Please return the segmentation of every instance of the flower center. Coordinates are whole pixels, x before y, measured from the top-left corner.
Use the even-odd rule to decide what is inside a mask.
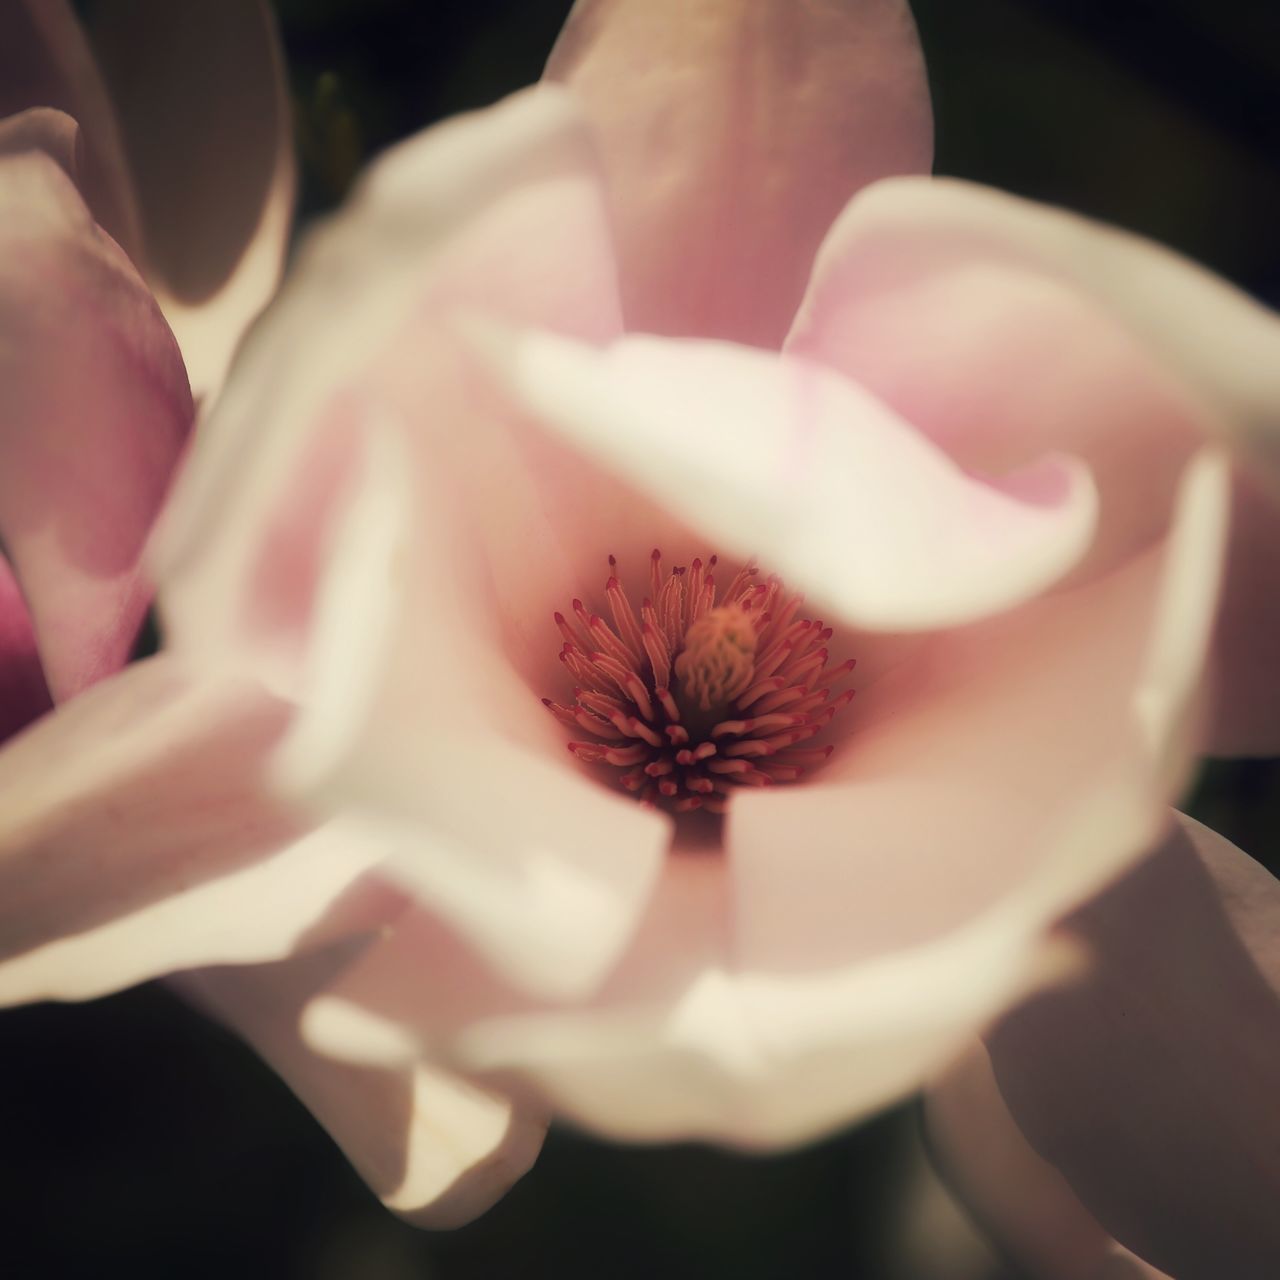
[[[673,665],[685,696],[703,712],[727,704],[749,687],[755,668],[757,637],[749,612],[737,602],[713,608],[691,623],[684,634],[684,649],[675,659]]]
[[[559,656],[575,682],[572,703],[542,702],[576,736],[567,747],[582,762],[613,766],[623,787],[648,803],[666,803],[678,813],[701,809],[723,814],[734,788],[790,782],[828,758],[834,748],[810,743],[852,701],[853,689],[833,694],[833,687],[855,668],[852,658],[828,669],[830,627],[797,616],[803,602],[772,575],[759,582],[754,562],[739,571],[719,596],[713,574],[718,557],[674,567],[664,575],[660,550],[652,551],[649,592],[636,612],[621,585],[613,556],[604,590],[612,624],[574,599],[571,619],[557,612],[554,620],[565,641]]]

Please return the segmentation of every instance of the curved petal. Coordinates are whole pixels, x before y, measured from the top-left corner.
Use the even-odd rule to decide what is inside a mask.
[[[996,1081],[1014,1120],[1041,1158],[1056,1168],[1087,1211],[1120,1242],[1179,1279],[1268,1275],[1280,1253],[1273,1189],[1280,1184],[1280,1141],[1274,1097],[1275,1063],[1280,1060],[1280,887],[1267,871],[1201,824],[1182,818],[1169,839],[1121,883],[1065,922],[1088,946],[1096,961],[1083,983],[1039,998],[1006,1018],[988,1038]]]
[[[474,677],[501,679],[485,662],[474,637],[439,618],[438,602],[451,594],[437,568],[450,534],[443,528],[424,541],[430,556],[410,555],[410,471],[389,427],[373,435],[362,486],[332,538],[334,550],[320,583],[304,665],[302,707],[278,756],[277,777],[322,812],[354,811],[372,841],[390,848],[396,881],[449,916],[515,981],[573,995],[595,984],[625,944],[668,841],[669,822],[510,741],[509,724],[486,725],[482,698],[469,696]],[[512,724],[535,700],[510,688]],[[412,590],[405,590],[404,575],[408,565],[418,568]],[[492,787],[501,788],[502,805],[488,803]]]
[[[1065,449],[1088,463],[1100,491],[1100,525],[1089,563],[1101,569],[1161,535],[1179,469],[1206,431],[1241,430],[1265,442],[1268,421],[1280,424],[1280,386],[1267,383],[1280,358],[1280,321],[1225,284],[1152,244],[1066,214],[961,183],[884,183],[853,201],[832,229],[820,255],[786,349],[826,362],[869,388],[966,466],[1008,468],[1051,449]],[[1280,625],[1274,618],[1279,478],[1268,485],[1264,473],[1242,476],[1214,666],[1220,710],[1209,744],[1219,751],[1261,753],[1280,748],[1280,686],[1271,657]]]
[[[980,808],[978,830],[995,840],[1012,817],[1010,843],[1024,862],[1004,861],[984,880],[981,845],[965,865],[987,892],[927,914],[964,884],[952,873],[935,894],[927,882],[940,864],[928,843],[884,852],[836,885],[806,853],[817,829],[768,823],[769,808],[735,799],[729,834],[731,864],[711,850],[674,852],[638,931],[614,972],[584,1000],[551,1005],[492,972],[448,926],[421,911],[409,912],[307,1012],[306,1033],[319,1048],[356,1061],[400,1062],[425,1049],[488,1081],[537,1090],[559,1109],[596,1129],[629,1139],[708,1137],[755,1147],[803,1140],[903,1095],[955,1054],[971,1030],[1034,986],[1062,973],[1063,956],[1041,948],[1046,923],[1103,882],[1151,838],[1162,795],[1184,763],[1189,742],[1180,731],[1207,644],[1215,573],[1200,549],[1223,524],[1227,471],[1220,461],[1191,475],[1163,582],[1146,563],[1109,585],[1106,607],[1118,613],[1100,655],[1118,663],[1115,677],[1083,660],[1086,673],[1117,682],[1115,716],[1092,725],[1097,736],[1069,748],[1045,748],[1042,721],[1063,709],[1043,703],[1030,711],[1031,735],[1016,739],[1023,754],[1043,753],[1043,777],[1006,754],[1030,789],[1026,814],[1009,814],[1012,784],[1000,787],[1001,806],[957,808],[975,778],[957,773],[954,788],[927,797],[947,822],[927,832],[944,854]],[[870,764],[864,793],[818,781],[791,790],[800,804],[831,800],[821,816],[836,837],[822,851],[837,861],[859,837],[863,812],[893,764],[891,751]],[[1026,624],[1052,666],[1106,616],[1095,597],[1077,618],[1065,593]],[[1091,749],[1101,758],[1098,776],[1055,778],[1054,767]],[[971,669],[955,673],[954,699],[975,679],[985,694],[982,632],[976,632]],[[750,884],[741,864],[752,839],[777,871]],[[981,772],[991,723],[975,719],[975,772]],[[892,930],[894,920],[910,923],[925,891],[925,929]],[[784,885],[812,874],[818,886],[807,900]],[[923,803],[900,786],[894,818]],[[1113,760],[1109,738],[1127,734],[1128,759]],[[1043,647],[1044,633],[1063,629],[1062,651]],[[449,984],[425,984],[413,975],[448,971]],[[940,756],[971,749],[947,739],[934,748]],[[1024,656],[1030,677],[1041,673],[1031,645]],[[765,928],[771,907],[790,933]],[[1081,691],[1074,681],[1060,695],[1068,705]],[[926,867],[912,884],[911,858]],[[857,765],[856,739],[845,745]],[[819,911],[822,894],[836,909]]]
[[[566,513],[618,515],[569,451],[525,449],[508,405],[485,386],[450,329],[452,318],[476,306],[598,338],[618,329],[610,250],[589,144],[567,94],[545,87],[416,139],[377,165],[350,209],[312,242],[279,305],[258,330],[188,469],[161,542],[165,612],[175,647],[214,663],[243,662],[304,706],[280,776],[322,816],[343,808],[389,807],[392,829],[372,833],[427,868],[408,880],[503,963],[537,982],[582,989],[612,964],[641,908],[668,839],[668,823],[600,790],[576,770],[544,709],[511,660],[509,650],[532,651],[534,619],[571,595],[574,557],[603,561],[610,548],[576,546]],[[342,503],[328,486],[318,498],[299,484],[318,470],[354,482]],[[271,585],[288,581],[305,588],[283,613]],[[520,792],[525,807],[489,803],[494,784]],[[585,904],[592,912],[588,929],[563,927]],[[523,856],[535,851],[533,882]]]
[[[276,848],[258,849],[256,859],[227,869],[215,863],[217,857],[245,853],[242,848],[210,850],[208,878],[192,885],[182,883],[99,923],[0,959],[0,1004],[8,1005],[43,999],[88,1000],[155,977],[210,964],[258,964],[282,959],[349,936],[375,931],[403,906],[404,896],[382,878],[362,875],[381,861],[384,847],[371,845],[361,829],[333,822],[303,835],[280,840]]]
[[[829,223],[855,190],[885,175],[929,171],[933,132],[924,67],[908,5],[897,0],[598,0],[578,0],[547,66],[547,76],[570,84],[592,118],[609,179],[613,223],[618,237],[627,328],[673,335],[721,337],[777,348],[802,291],[812,256]]]
[[[310,834],[263,790],[263,763],[287,716],[287,709],[247,682],[195,680],[177,659],[164,656],[136,665],[78,697],[7,743],[0,757],[0,958],[0,1001],[12,1003],[41,998],[86,998],[192,964],[277,957],[330,936],[371,928],[389,909],[387,891],[355,884],[379,852],[338,829]]]
[[[807,1141],[902,1097],[955,1053],[966,1033],[1060,965],[1018,921],[955,935],[930,948],[818,973],[783,975],[740,968],[731,959],[724,868],[711,855],[671,859],[630,949],[606,984],[585,1003],[541,1007],[513,985],[505,984],[424,911],[408,913],[307,1009],[303,1033],[319,1050],[349,1061],[396,1064],[424,1050],[495,1086],[534,1092],[555,1110],[614,1139],[652,1141],[707,1139],[761,1150]],[[414,981],[422,972],[448,972],[448,984]]]
[[[943,214],[955,184],[939,183],[941,194],[920,193],[919,204],[938,211],[931,221],[919,216],[897,221],[884,212],[882,190],[905,191],[894,184],[876,188],[851,202],[826,239],[785,349],[835,368],[879,397],[967,468],[1000,474],[1051,452],[1068,452],[1089,466],[1100,493],[1099,528],[1088,560],[1100,572],[1157,541],[1164,531],[1179,473],[1202,438],[1203,403],[1187,389],[1176,366],[1167,366],[1097,299],[996,235],[980,240],[960,233]]]
[[[0,531],[35,624],[49,686],[56,700],[70,696],[126,661],[150,595],[138,565],[142,545],[164,494],[191,420],[191,400],[178,350],[151,296],[117,246],[98,230],[67,175],[45,154],[34,152],[0,158],[0,523]]]
[[[177,7],[162,0],[94,6],[89,36],[118,115],[137,197],[143,240],[141,266],[181,346],[194,394],[205,399],[218,389],[241,335],[275,291],[281,276],[294,196],[293,134],[282,60],[272,16],[262,0],[195,0]]]
[[[883,259],[885,278],[900,273],[902,257],[940,255],[949,262],[996,263],[1065,285],[1119,321],[1188,391],[1200,397],[1199,427],[1220,431],[1259,465],[1273,487],[1280,487],[1280,318],[1209,272],[1152,242],[1075,215],[961,181],[903,179],[877,184],[849,206],[823,250],[808,301],[797,322],[796,343],[808,328],[831,329],[825,294],[839,307],[856,289],[873,288],[879,271],[872,259]]]
[[[66,0],[13,0],[0,8],[0,118],[41,107],[55,108],[77,121],[84,135],[79,187],[95,220],[128,252],[135,262],[140,261],[141,237],[138,214],[115,109],[80,26]]]
[[[859,388],[819,365],[725,344],[632,337],[601,352],[546,333],[486,333],[495,371],[545,424],[609,470],[641,486],[703,533],[742,556],[767,555],[767,567],[856,627],[888,631],[922,630],[964,622],[1011,607],[1042,590],[1072,566],[1088,545],[1095,516],[1094,492],[1086,474],[1068,460],[1048,459],[994,483],[969,478],[912,428]]]
[[[1086,586],[1048,596],[1009,616],[937,636],[871,685],[860,688],[849,733],[824,769],[803,786],[748,792],[734,798],[724,838],[733,866],[739,955],[762,968],[805,969],[918,945],[976,919],[997,904],[1025,898],[1024,908],[1045,924],[1095,891],[1149,846],[1195,755],[1197,711],[1222,561],[1229,487],[1226,460],[1207,454],[1188,470],[1168,546]]]
[[[551,313],[572,330],[593,336],[617,332],[618,322],[607,236],[588,141],[566,95],[542,88],[432,130],[386,154],[371,170],[345,210],[306,242],[284,293],[252,337],[209,430],[201,438],[166,514],[155,549],[173,641],[216,657],[243,637],[245,598],[300,459],[337,418],[369,413],[369,404],[352,403],[351,388],[360,386],[381,354],[424,314],[443,320],[452,311],[507,296],[518,312]],[[431,350],[441,335],[418,324],[416,357],[448,380],[429,392],[458,398],[456,353]],[[439,420],[420,399],[408,419],[433,437],[467,436],[474,404],[462,395],[466,421]],[[527,252],[533,237],[548,238],[535,255]]]
[[[998,1089],[985,1048],[978,1044],[928,1090],[925,1100],[926,1125],[933,1156],[949,1185],[1003,1250],[1030,1274],[1048,1280],[1170,1280],[1112,1239],[1077,1199],[1059,1173],[1034,1152],[1010,1116]]]
[[[277,965],[203,970],[182,976],[179,989],[241,1034],[275,1069],[332,1135],[364,1178],[391,1209],[423,1227],[457,1227],[483,1213],[531,1167],[541,1147],[547,1121],[538,1113],[516,1109],[510,1101],[479,1089],[424,1061],[399,1069],[349,1066],[318,1056],[303,1043],[297,1031],[300,1009],[348,957],[340,950]]]

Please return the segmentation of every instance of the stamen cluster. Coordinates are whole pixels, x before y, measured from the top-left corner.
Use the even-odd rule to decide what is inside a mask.
[[[663,572],[661,552],[655,548],[650,559],[650,592],[636,612],[623,589],[613,555],[604,592],[613,624],[573,599],[572,620],[557,612],[554,619],[565,641],[559,657],[575,681],[572,704],[542,701],[564,726],[585,736],[568,742],[568,749],[581,761],[619,768],[621,785],[648,803],[665,803],[678,813],[701,809],[722,814],[734,788],[791,782],[829,757],[833,747],[801,746],[820,733],[855,696],[852,688],[833,695],[833,686],[854,670],[854,659],[828,669],[830,626],[796,617],[804,601],[799,594],[788,595],[776,575],[757,582],[759,569],[751,562],[736,574],[717,600],[714,556]]]

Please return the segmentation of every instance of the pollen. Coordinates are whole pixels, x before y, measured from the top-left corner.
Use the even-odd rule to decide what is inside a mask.
[[[654,549],[649,564],[649,590],[637,611],[624,591],[613,556],[603,593],[608,619],[575,598],[569,614],[553,615],[563,643],[559,656],[573,685],[571,701],[542,700],[558,721],[574,735],[567,747],[582,763],[605,768],[621,786],[642,801],[685,813],[699,809],[723,814],[735,789],[795,782],[830,756],[834,747],[813,742],[854,699],[853,688],[839,689],[856,666],[853,658],[830,666],[828,646],[834,629],[801,616],[802,596],[788,593],[776,575],[762,578],[755,563],[747,563],[720,592],[715,581],[716,556],[664,570],[661,551]]]
[[[680,680],[682,691],[692,704],[704,711],[729,702],[748,688],[754,675],[757,637],[749,612],[736,602],[711,609],[691,623],[685,633],[683,651],[673,660],[674,671]]]

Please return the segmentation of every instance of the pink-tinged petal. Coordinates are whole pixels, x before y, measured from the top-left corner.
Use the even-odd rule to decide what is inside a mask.
[[[1280,639],[1280,505],[1254,474],[1242,473],[1237,478],[1233,504],[1230,551],[1213,652],[1213,718],[1207,742],[1208,752],[1227,755],[1270,755],[1280,753],[1280,667],[1275,660]]]
[[[392,830],[373,834],[423,864],[405,878],[508,970],[559,991],[589,988],[614,962],[644,904],[668,840],[668,822],[602,790],[579,773],[531,683],[535,647],[543,667],[558,648],[550,612],[582,588],[571,569],[589,560],[603,569],[610,544],[582,546],[578,528],[617,529],[624,504],[566,449],[525,447],[511,409],[474,367],[453,330],[457,315],[479,308],[597,338],[619,327],[611,256],[589,141],[566,93],[544,87],[408,143],[375,166],[349,210],[313,239],[275,310],[264,320],[199,443],[160,545],[166,619],[173,646],[216,663],[248,663],[268,683],[304,705],[279,776],[321,816],[350,806],[388,805]],[[269,584],[294,583],[284,609]],[[302,478],[342,480],[305,493]],[[588,907],[590,928],[565,927]]]
[[[619,325],[608,241],[589,142],[566,94],[541,89],[425,133],[388,153],[372,168],[345,210],[305,242],[286,290],[253,335],[208,432],[202,432],[161,531],[156,555],[173,642],[217,655],[242,642],[247,613],[260,609],[260,560],[280,539],[281,509],[306,508],[305,494],[290,482],[297,471],[333,469],[320,454],[341,446],[346,420],[368,416],[369,406],[353,393],[399,337],[440,340],[421,320],[447,322],[452,311],[505,295],[518,313],[550,311],[571,330],[593,337],[616,332]],[[463,450],[473,433],[474,402],[458,385],[460,363],[448,349],[439,358],[428,343],[417,348],[417,361],[449,377],[409,410],[408,421],[433,448]],[[302,529],[286,538],[291,558],[305,557],[317,531]],[[462,416],[440,415],[435,403],[442,398]],[[544,511],[531,533],[541,540],[548,519]],[[305,623],[305,608],[297,608],[293,627]]]
[[[1264,753],[1280,749],[1280,685],[1272,658],[1280,628],[1275,612],[1280,494],[1280,319],[1222,282],[1160,247],[1079,218],[960,182],[885,182],[852,202],[825,242],[787,349],[824,361],[873,390],[966,466],[1013,467],[1049,449],[1066,449],[1088,463],[1101,494],[1101,520],[1090,562],[1101,567],[1158,536],[1165,522],[1173,485],[1190,448],[1207,432],[1224,432],[1244,451],[1232,550],[1214,666],[1219,707],[1208,745],[1223,752]]]
[[[260,849],[256,861],[223,872],[214,867],[213,879],[177,889],[74,934],[61,936],[0,961],[0,1005],[11,1005],[42,999],[88,1000],[160,975],[209,964],[255,964],[274,961],[350,936],[372,932],[403,907],[404,896],[383,878],[363,875],[382,860],[383,845],[372,845],[360,829],[333,822],[325,827],[280,840],[276,847]]]
[[[934,947],[822,972],[779,975],[734,964],[724,865],[710,853],[671,859],[632,945],[604,986],[583,1004],[541,1006],[512,985],[506,985],[426,912],[407,913],[306,1011],[303,1032],[320,1051],[354,1062],[400,1065],[424,1050],[491,1085],[547,1100],[557,1112],[616,1139],[649,1141],[709,1139],[757,1149],[804,1142],[905,1095],[952,1057],[970,1029],[1060,967],[1061,957],[1046,952],[1012,915],[1000,925],[958,934]],[[448,972],[448,983],[424,983],[413,974]]]
[[[22,593],[7,563],[0,558],[0,743],[51,708],[52,704],[42,666],[36,637]]]
[[[1098,571],[1149,545],[1163,534],[1180,469],[1201,441],[1204,406],[1167,365],[1095,297],[1019,252],[1017,245],[995,236],[979,242],[955,232],[944,215],[953,184],[939,183],[939,194],[919,192],[919,204],[940,210],[930,222],[919,216],[898,221],[885,212],[883,192],[916,195],[917,188],[887,184],[854,200],[833,227],[818,256],[808,290],[785,349],[827,364],[868,388],[965,466],[999,474],[1050,452],[1068,452],[1088,464],[1100,492],[1100,521],[1089,563]]]
[[[1182,1280],[1270,1276],[1280,1255],[1280,1226],[1275,1213],[1275,1188],[1280,1185],[1280,1134],[1274,1096],[1275,1069],[1280,1053],[1280,888],[1273,876],[1214,832],[1182,817],[1167,841],[1125,880],[1065,921],[1089,949],[1094,961],[1084,981],[1038,999],[1009,1016],[987,1037],[996,1079],[1013,1119],[1041,1158],[1056,1168],[1079,1201],[1107,1232],[1147,1261]]]
[[[302,672],[302,705],[277,760],[277,775],[291,793],[304,797],[320,812],[354,810],[371,840],[390,850],[394,879],[453,920],[514,980],[559,994],[577,994],[595,984],[624,946],[669,840],[669,821],[597,786],[568,767],[561,748],[554,764],[510,741],[505,724],[486,725],[483,700],[472,681],[500,682],[503,673],[472,651],[475,639],[439,616],[439,600],[450,598],[448,580],[439,573],[440,555],[414,559],[410,542],[412,488],[402,440],[387,426],[372,431],[363,482],[331,537],[334,549],[319,585]],[[543,708],[508,675],[511,726],[519,723],[523,704],[535,715]],[[430,552],[448,544],[443,530],[424,540]],[[413,591],[406,584],[406,567],[417,564]],[[501,789],[502,804],[491,804],[490,789]]]
[[[136,261],[140,260],[141,237],[138,213],[116,113],[91,50],[69,4],[62,0],[13,0],[0,8],[0,118],[37,108],[55,108],[77,121],[84,134],[79,174],[80,190],[94,218]]]
[[[459,1226],[483,1213],[530,1168],[540,1150],[547,1120],[537,1111],[517,1110],[509,1100],[477,1088],[424,1061],[393,1069],[351,1066],[319,1056],[302,1042],[298,1032],[299,1015],[306,1001],[331,978],[347,956],[336,950],[278,965],[206,970],[181,977],[179,988],[238,1032],[267,1060],[330,1133],[368,1183],[391,1209],[421,1226],[444,1229]]]
[[[721,337],[776,348],[801,296],[814,251],[838,210],[861,186],[888,175],[927,172],[932,160],[932,122],[922,57],[907,4],[899,0],[757,0],[579,0],[548,63],[547,76],[570,84],[591,115],[607,172],[622,269],[622,294],[628,329],[683,336]]]
[[[8,563],[0,558],[0,743],[53,706],[40,658],[39,647],[25,599]],[[34,151],[43,153],[55,162],[73,182],[78,177],[80,140],[77,123],[63,112],[48,108],[31,108],[0,120],[0,156],[19,155]]]
[[[824,769],[803,785],[735,795],[724,835],[733,868],[738,949],[745,962],[767,970],[807,970],[920,945],[1002,910],[1024,911],[1027,929],[1046,924],[1089,896],[1147,849],[1160,830],[1168,800],[1183,783],[1199,742],[1195,729],[1224,548],[1229,484],[1225,459],[1206,453],[1187,474],[1169,545],[1087,585],[1054,594],[1001,618],[938,635],[860,692],[848,714],[847,734]]]
[[[292,210],[295,184],[292,125],[281,53],[272,16],[262,0],[196,0],[176,6],[164,0],[135,0],[131,3],[94,6],[88,33],[118,115],[138,202],[143,241],[141,266],[180,344],[195,396],[206,399],[217,390],[243,333],[275,291],[281,275]]]
[[[191,399],[176,344],[146,288],[117,246],[96,228],[70,180],[49,156],[34,152],[0,159],[0,530],[34,622],[49,686],[55,699],[66,698],[125,663],[148,602],[149,588],[138,568],[142,546],[161,501],[191,420]]]
[[[978,1044],[945,1074],[926,1094],[925,1117],[933,1155],[946,1180],[977,1220],[1015,1263],[1042,1280],[1170,1280],[1112,1239],[1078,1200],[1059,1172],[1037,1155],[1010,1116],[993,1075],[986,1049]]]
[[[891,360],[886,381],[901,377],[901,365],[888,352],[913,304],[897,312],[889,294],[913,282],[923,287],[932,271],[952,275],[952,326],[947,326],[944,351],[967,343],[956,331],[974,327],[960,279],[966,267],[976,284],[972,301],[981,322],[1000,296],[986,281],[993,271],[1021,274],[1068,289],[1123,326],[1166,373],[1168,387],[1180,387],[1199,428],[1224,432],[1280,489],[1280,318],[1209,272],[1152,242],[1075,215],[961,181],[903,179],[876,184],[848,207],[822,251],[791,342],[809,351],[818,346],[843,368],[853,359],[858,377],[873,378],[879,361]],[[1025,347],[1005,323],[1001,330],[1012,343],[1005,368],[1020,396],[1025,375],[1016,366]],[[1079,376],[1059,348],[1056,359],[1037,359],[1034,368],[1066,379]],[[867,331],[880,304],[895,336],[873,341]],[[1032,350],[1044,350],[1036,334],[1045,326],[1034,310],[1030,316]],[[1074,341],[1105,355],[1106,341],[1099,347],[1074,324]],[[865,355],[841,356],[844,341],[865,346]],[[864,289],[870,295],[861,322],[854,294]],[[936,314],[927,331],[931,339],[942,331]],[[969,394],[981,394],[975,378]],[[1116,363],[1103,359],[1103,372]]]
[[[1005,609],[1039,592],[1069,570],[1088,545],[1096,513],[1092,482],[1070,459],[1047,459],[990,483],[966,475],[922,435],[858,387],[819,365],[727,344],[634,337],[599,351],[547,333],[480,333],[496,373],[546,425],[610,471],[641,487],[721,548],[743,556],[766,555],[769,569],[858,628],[888,631],[919,630],[963,622]]]
[[[947,1064],[977,1027],[1034,987],[1062,974],[1071,957],[1041,949],[1045,924],[1108,879],[1150,839],[1162,815],[1158,801],[1182,771],[1190,742],[1183,732],[1207,645],[1225,518],[1228,473],[1222,459],[1208,455],[1187,475],[1170,548],[1108,579],[1047,600],[1010,635],[995,622],[967,630],[968,668],[942,667],[954,684],[933,690],[959,720],[971,683],[984,695],[992,668],[1015,681],[1030,727],[999,760],[1029,791],[1025,813],[1011,813],[1007,778],[997,807],[964,795],[990,760],[990,719],[973,719],[973,742],[931,744],[932,719],[910,741],[922,759],[896,762],[901,772],[959,755],[951,789],[935,786],[926,803],[902,790],[892,818],[933,806],[950,820],[895,859],[907,869],[895,877],[893,852],[839,886],[824,878],[806,901],[786,887],[820,870],[806,847],[816,832],[792,824],[769,828],[765,798],[736,797],[729,835],[731,864],[703,850],[674,855],[631,946],[603,985],[582,1002],[549,1007],[487,966],[448,927],[421,911],[408,913],[306,1013],[305,1033],[320,1050],[363,1063],[403,1064],[425,1050],[494,1086],[533,1092],[585,1125],[624,1139],[714,1138],[756,1148],[805,1140],[901,1096]],[[844,747],[866,791],[821,782],[775,792],[767,800],[841,798],[819,827],[847,833],[848,847],[826,848],[827,860],[853,855],[895,759],[893,739],[862,741],[855,734]],[[985,846],[968,859],[955,841],[975,817],[991,842],[1008,837],[1021,862],[1005,860],[990,880],[979,877]],[[1076,647],[1087,651],[1071,668],[1061,702],[1035,702],[1035,660],[1066,665]],[[1071,720],[1071,741],[1045,749],[1044,724],[1078,709],[1095,717],[1087,735]],[[912,905],[934,903],[923,929],[893,932],[882,921],[910,917],[892,897],[896,885]],[[759,868],[771,854],[778,875],[743,874],[761,827]],[[1041,774],[1017,758],[1033,744],[1045,754]],[[814,910],[823,894],[842,908],[826,918]],[[958,667],[967,648],[952,637],[946,651]],[[449,972],[449,984],[422,984],[422,972]],[[1105,686],[1096,699],[1083,688],[1090,676]]]
[[[287,720],[288,709],[245,681],[197,680],[175,659],[165,656],[137,664],[79,696],[8,742],[0,756],[0,957],[0,1001],[11,1003],[46,997],[85,998],[189,965],[275,958],[336,935],[373,928],[399,901],[383,887],[356,883],[382,852],[337,828],[310,834],[263,789],[264,762]]]

